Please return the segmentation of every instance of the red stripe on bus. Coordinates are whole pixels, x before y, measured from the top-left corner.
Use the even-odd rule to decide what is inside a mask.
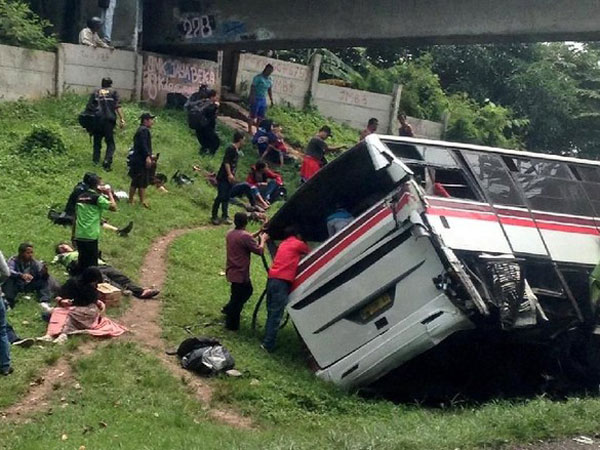
[[[559,231],[561,232],[594,235],[600,235],[598,229],[575,223],[570,224],[564,223],[555,223],[543,221],[535,221],[521,217],[515,217],[499,216],[501,223],[508,225],[530,227],[532,228],[536,227],[542,230]],[[497,222],[498,220],[496,216],[492,214],[483,214],[470,211],[466,211],[446,208],[428,208],[426,213],[434,215],[464,218],[473,220],[492,221]]]
[[[303,272],[296,278],[292,286],[291,292],[327,264],[344,250],[361,237],[377,224],[392,214],[391,208],[385,208],[379,212],[339,243]]]

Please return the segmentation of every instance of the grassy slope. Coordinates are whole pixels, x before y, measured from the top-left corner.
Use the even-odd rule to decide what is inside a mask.
[[[154,358],[143,354],[133,345],[116,341],[75,365],[81,392],[57,385],[53,400],[68,406],[54,408],[52,415],[39,414],[31,423],[15,426],[0,422],[0,448],[115,448],[384,448],[423,449],[491,446],[546,437],[595,431],[600,415],[600,401],[593,399],[552,402],[542,398],[513,403],[493,402],[479,407],[432,410],[358,398],[319,381],[305,368],[302,352],[290,325],[281,333],[281,350],[271,357],[259,351],[257,334],[249,330],[249,317],[254,304],[264,285],[264,272],[258,260],[253,263],[254,297],[247,307],[241,333],[235,334],[221,330],[219,310],[227,298],[228,285],[220,273],[224,263],[223,228],[214,228],[208,231],[194,232],[179,239],[171,252],[163,318],[165,336],[173,345],[186,335],[184,327],[191,326],[194,334],[217,335],[232,349],[244,378],[212,380],[217,394],[214,402],[230,404],[254,418],[259,428],[254,431],[239,431],[208,421],[205,413],[180,382],[169,375]],[[68,238],[69,230],[51,225],[45,218],[48,204],[63,202],[73,185],[85,170],[91,170],[89,140],[76,123],[76,114],[83,108],[84,98],[72,96],[60,101],[48,100],[33,104],[23,103],[0,105],[0,220],[2,224],[0,248],[9,255],[21,240],[32,239],[42,260],[51,258],[53,243]],[[110,218],[119,225],[133,217],[137,226],[129,240],[104,233],[101,245],[105,255],[118,267],[135,274],[152,239],[170,228],[205,224],[214,191],[201,181],[184,189],[171,188],[172,193],[164,197],[151,190],[152,211],[124,206]],[[162,111],[154,132],[156,150],[161,152],[161,170],[170,175],[178,168],[187,168],[197,160],[195,142],[180,113]],[[16,401],[43,364],[51,364],[60,354],[76,350],[77,339],[64,348],[15,350],[13,354],[17,371],[12,377],[0,379],[0,408]],[[14,146],[30,129],[32,123],[50,121],[63,127],[69,155],[32,161],[14,156]],[[105,179],[114,186],[127,186],[124,159],[140,108],[126,104],[128,130],[118,133],[116,169]],[[9,318],[22,335],[42,334],[43,328],[33,301],[23,301]],[[290,132],[301,119],[293,113],[276,117]],[[240,173],[252,162],[253,151],[246,149]],[[219,158],[201,160],[202,165],[215,169]],[[221,129],[222,138],[230,133]],[[290,115],[289,123],[281,119]],[[288,180],[297,178],[287,173]]]
[[[0,104],[0,221],[2,228],[0,236],[0,248],[7,258],[15,253],[19,242],[32,241],[39,259],[51,261],[55,243],[70,239],[70,229],[54,225],[46,218],[48,208],[54,204],[62,208],[71,190],[86,171],[104,172],[91,164],[91,141],[77,121],[77,115],[84,108],[86,98],[78,96],[68,96],[60,100],[48,99],[38,102],[21,102]],[[215,191],[199,178],[194,185],[182,188],[169,185],[170,193],[165,195],[149,188],[150,211],[120,203],[118,212],[105,215],[113,224],[121,226],[134,219],[135,228],[127,240],[105,231],[100,241],[103,257],[127,273],[136,274],[151,241],[171,229],[208,223],[208,213]],[[188,128],[183,113],[172,111],[160,111],[153,132],[154,151],[162,153],[158,169],[170,176],[178,169],[183,169],[188,175],[192,175],[191,164],[198,163],[209,169],[218,169],[222,152],[213,158],[198,158],[196,139]],[[26,388],[45,359],[54,359],[40,349],[34,348],[25,352],[19,348],[14,350],[16,374],[3,381],[0,391],[0,407],[12,403]],[[34,124],[52,124],[61,129],[68,151],[63,155],[44,155],[24,156],[16,152],[17,146],[31,130]],[[104,180],[116,188],[128,189],[129,179],[126,174],[125,156],[131,144],[141,110],[137,105],[124,104],[127,127],[116,132],[117,149],[113,172],[104,175]],[[43,335],[46,326],[39,320],[39,311],[35,301],[23,301],[8,317],[20,336]],[[245,174],[247,168],[253,161],[254,151],[247,145],[239,174]],[[219,131],[224,143],[230,142],[231,131],[222,126]],[[56,268],[52,272],[59,278],[64,278],[63,271]],[[286,176],[291,179],[295,177],[290,168]]]

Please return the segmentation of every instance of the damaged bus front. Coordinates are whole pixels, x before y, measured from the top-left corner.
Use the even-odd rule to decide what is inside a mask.
[[[593,212],[596,205],[585,193],[600,186],[600,168],[592,163],[530,154],[446,143],[371,135],[363,142],[334,160],[295,193],[270,222],[269,233],[276,243],[286,226],[294,224],[313,250],[301,262],[290,296],[288,314],[318,366],[317,375],[347,388],[367,385],[457,332],[476,328],[513,333],[526,339],[549,339],[575,328],[593,331],[596,312],[587,292],[587,278],[600,256],[598,224]],[[334,234],[326,222],[338,210],[344,210],[350,223]],[[579,198],[563,212],[563,205],[577,197],[578,187],[587,203],[582,206]]]

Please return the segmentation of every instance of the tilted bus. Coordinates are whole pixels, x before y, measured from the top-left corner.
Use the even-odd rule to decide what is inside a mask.
[[[284,228],[294,223],[311,246],[311,253],[302,260],[291,292],[288,311],[295,328],[316,362],[318,376],[348,388],[369,384],[458,331],[474,329],[506,332],[527,340],[552,340],[576,330],[591,336],[596,327],[596,306],[590,299],[587,279],[600,258],[600,162],[440,141],[373,135],[331,162],[297,191],[272,219],[268,230],[275,242],[282,237]],[[326,218],[342,204],[355,219],[334,236],[327,236]]]

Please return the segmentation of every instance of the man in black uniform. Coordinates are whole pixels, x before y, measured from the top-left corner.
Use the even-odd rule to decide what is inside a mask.
[[[106,152],[103,164],[105,170],[110,171],[115,150],[114,131],[118,114],[121,129],[125,124],[124,117],[119,102],[119,95],[112,87],[112,79],[108,78],[103,78],[101,84],[101,88],[95,90],[91,96],[88,103],[87,110],[93,111],[96,118],[96,122],[93,132],[93,161],[96,165],[100,162],[102,142],[103,138],[106,143]]]
[[[136,190],[138,191],[140,202],[145,208],[150,208],[145,199],[145,191],[151,181],[151,170],[154,163],[150,130],[154,123],[155,115],[148,113],[143,113],[140,117],[141,123],[134,137],[134,144],[129,163],[129,175],[131,178],[131,183],[129,193],[129,203],[133,204]]]

